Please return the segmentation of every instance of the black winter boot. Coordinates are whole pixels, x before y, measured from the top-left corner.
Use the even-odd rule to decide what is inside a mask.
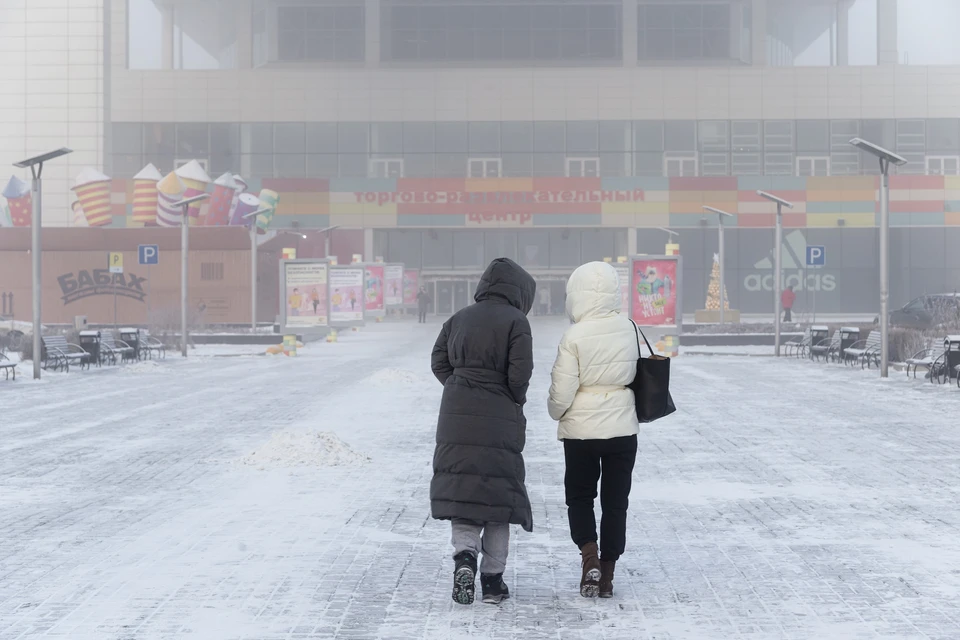
[[[502,574],[481,574],[482,602],[490,604],[499,604],[505,599],[509,598],[509,591],[507,585],[502,581]]]
[[[476,555],[469,551],[464,551],[454,556],[455,566],[452,597],[454,602],[463,605],[469,605],[473,604],[475,596],[475,578],[477,570],[477,559]]]

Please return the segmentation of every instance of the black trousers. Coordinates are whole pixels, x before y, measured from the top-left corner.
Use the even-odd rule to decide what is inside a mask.
[[[421,309],[418,313],[418,322],[421,323],[425,323],[426,321],[426,316],[427,314],[426,309]]]
[[[626,520],[628,501],[637,451],[637,435],[603,440],[564,440],[564,448],[566,469],[564,481],[571,537],[578,548],[589,542],[598,541],[594,507],[598,481],[600,485],[600,498],[602,514],[599,541],[602,561],[617,561],[624,551],[626,542]]]
[[[792,309],[790,308],[785,308],[784,311],[783,321],[786,322],[791,322],[792,320]]]

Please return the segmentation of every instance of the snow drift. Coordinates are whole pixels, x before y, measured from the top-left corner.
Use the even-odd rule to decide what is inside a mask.
[[[238,465],[262,468],[283,468],[304,466],[315,467],[325,467],[359,465],[370,461],[369,457],[354,451],[334,434],[330,432],[285,430],[273,433],[269,441],[253,452],[237,461]]]

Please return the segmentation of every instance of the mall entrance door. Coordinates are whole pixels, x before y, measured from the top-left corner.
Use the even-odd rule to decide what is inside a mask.
[[[479,280],[479,276],[475,279],[440,279],[432,283],[435,292],[433,305],[435,314],[442,317],[447,317],[472,304],[475,291]]]

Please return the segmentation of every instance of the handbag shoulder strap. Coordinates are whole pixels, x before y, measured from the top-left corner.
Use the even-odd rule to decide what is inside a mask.
[[[639,338],[642,335],[643,339],[647,346],[651,356],[653,356],[654,352],[650,344],[640,328],[631,318],[630,320],[631,324],[635,327],[635,336],[637,339],[638,353],[642,358],[642,353],[640,349]]]

